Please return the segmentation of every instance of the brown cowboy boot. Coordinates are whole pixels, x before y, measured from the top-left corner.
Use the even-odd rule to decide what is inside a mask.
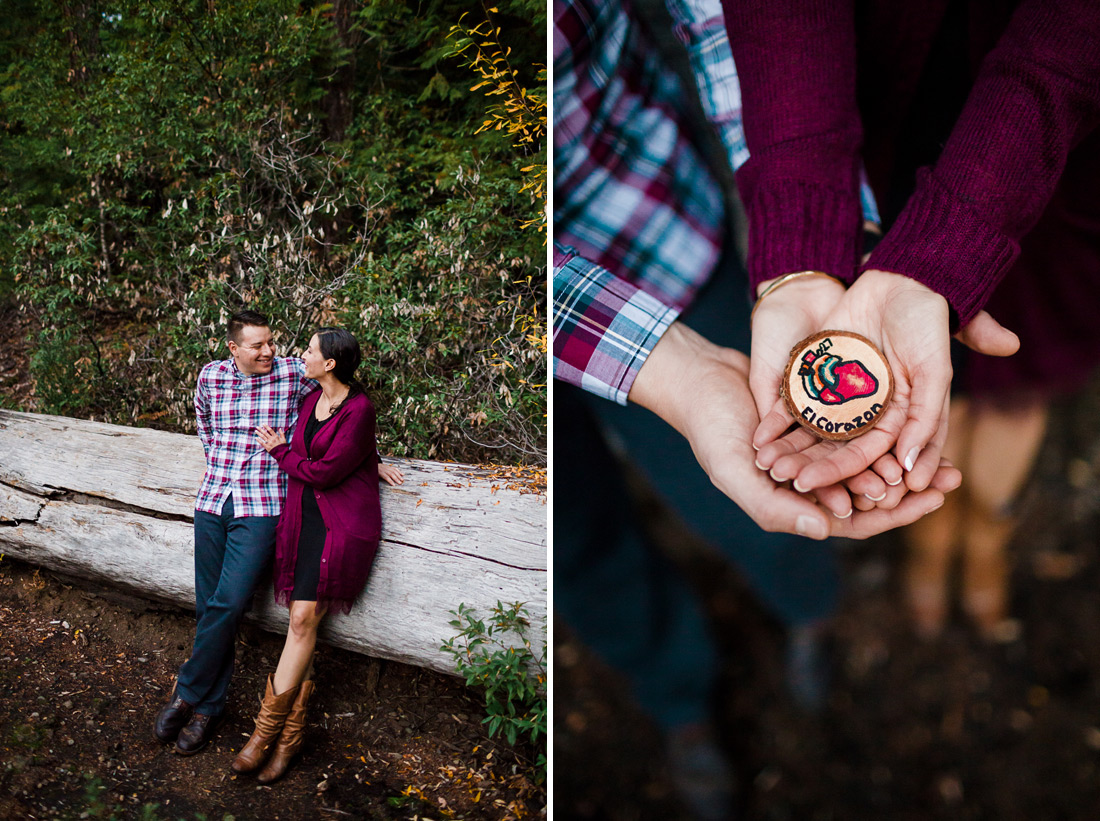
[[[300,687],[291,688],[279,695],[274,693],[273,675],[269,674],[265,693],[258,716],[255,720],[255,729],[248,741],[231,764],[232,771],[238,774],[250,773],[260,768],[263,764],[272,745],[278,737],[299,692]]]
[[[304,742],[304,731],[307,705],[314,686],[312,679],[301,684],[296,698],[287,717],[277,744],[269,761],[256,779],[261,783],[268,784],[277,780],[284,775],[292,759],[300,750]]]

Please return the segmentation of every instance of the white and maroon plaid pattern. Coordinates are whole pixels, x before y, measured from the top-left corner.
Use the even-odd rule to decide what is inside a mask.
[[[289,442],[295,424],[301,400],[318,386],[304,377],[304,364],[298,358],[275,358],[269,375],[245,375],[231,359],[208,363],[200,373],[195,398],[198,433],[206,454],[207,468],[196,500],[196,510],[218,514],[226,498],[232,493],[235,517],[279,515],[286,490],[286,477],[280,471],[276,462],[262,447],[255,434],[255,428],[265,424],[276,430],[285,430]]]

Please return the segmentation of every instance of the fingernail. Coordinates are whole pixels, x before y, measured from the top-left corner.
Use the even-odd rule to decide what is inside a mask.
[[[774,481],[781,483],[787,481],[786,477],[781,478],[777,476],[774,468],[769,471],[769,474]]]
[[[854,508],[850,508],[847,513],[843,515],[839,515],[834,513],[834,516],[838,519],[847,519],[852,515]]]
[[[818,518],[807,515],[800,515],[796,521],[796,531],[798,535],[817,540],[823,540],[827,535],[827,528]]]
[[[764,466],[760,464],[759,460],[755,460],[754,462],[756,467],[761,470],[768,470]]]
[[[794,481],[793,486],[795,490],[801,493],[807,492],[807,489],[799,485],[799,480],[796,478]]]
[[[919,447],[913,447],[908,453],[904,461],[905,471],[910,472],[913,470],[914,464],[921,450]]]
[[[752,442],[751,444],[754,450],[755,451],[759,451],[760,447],[755,444],[755,442]]]
[[[897,480],[892,482],[887,479],[884,479],[889,486],[895,487],[903,481],[903,477],[899,477]]]
[[[884,491],[880,497],[874,497],[869,494],[863,494],[867,499],[873,502],[881,501],[886,498],[888,492]]]

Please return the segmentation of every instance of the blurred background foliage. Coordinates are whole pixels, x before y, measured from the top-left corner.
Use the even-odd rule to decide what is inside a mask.
[[[382,453],[429,458],[534,465],[545,463],[545,3],[511,0],[489,7],[451,0],[340,0],[330,4],[267,0],[10,0],[0,21],[0,301],[26,319],[34,411],[192,432],[192,386],[202,363],[226,355],[221,333],[227,316],[245,305],[269,314],[282,354],[299,355],[317,325],[343,324],[364,344],[363,381],[379,409]]]

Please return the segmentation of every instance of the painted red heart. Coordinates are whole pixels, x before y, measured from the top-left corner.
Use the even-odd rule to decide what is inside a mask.
[[[832,388],[826,387],[821,391],[820,400],[826,404],[839,404],[859,397],[873,395],[878,389],[878,380],[858,361],[849,361],[835,367],[832,372],[836,378],[836,385]]]

